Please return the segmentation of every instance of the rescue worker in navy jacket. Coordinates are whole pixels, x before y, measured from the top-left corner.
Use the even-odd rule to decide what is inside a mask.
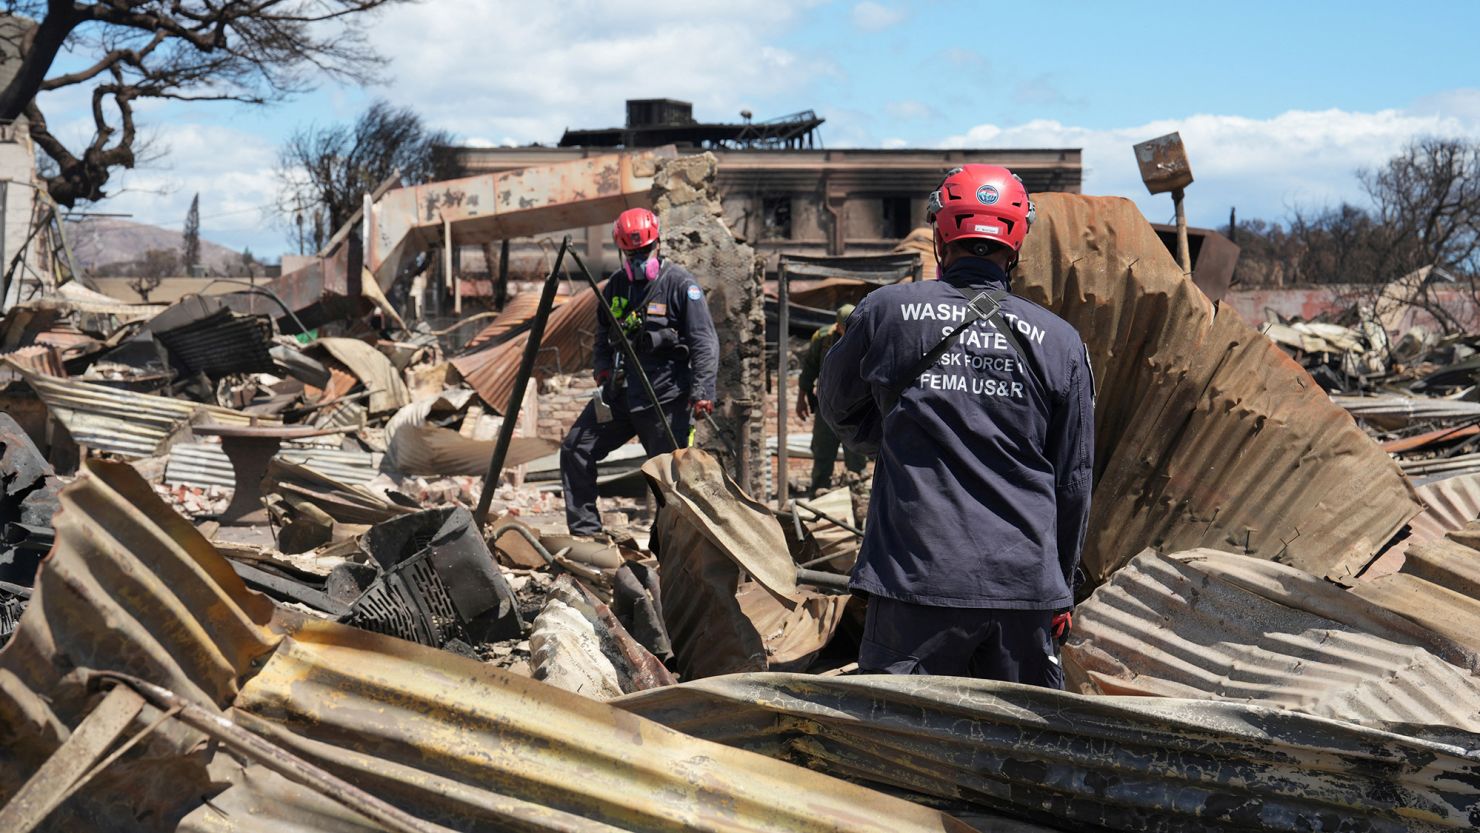
[[[609,331],[607,316],[598,314],[594,364],[598,390],[564,439],[560,459],[568,527],[572,535],[596,535],[602,530],[597,504],[597,462],[637,435],[649,456],[674,451],[660,420],[666,420],[678,442],[687,442],[692,418],[713,413],[718,359],[718,341],[703,292],[687,269],[659,257],[659,222],[651,210],[635,208],[623,212],[613,226],[613,238],[623,257],[623,267],[609,278],[602,299],[622,326],[661,404],[661,413],[654,409],[640,381],[629,371],[619,343]]]
[[[1073,327],[1042,307],[1006,292],[1034,211],[1022,181],[1002,166],[968,165],[951,171],[929,201],[940,279],[879,288],[857,306],[842,337],[825,358],[819,385],[819,413],[834,425],[846,447],[878,455],[865,536],[849,585],[870,596],[859,663],[862,671],[969,676],[1063,688],[1055,641],[1067,637],[1090,501],[1093,461],[1093,380],[1086,349]]]

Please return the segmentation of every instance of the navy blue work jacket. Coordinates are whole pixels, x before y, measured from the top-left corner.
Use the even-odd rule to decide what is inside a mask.
[[[1041,306],[1011,294],[1003,301],[1003,316],[1027,352],[1027,368],[1007,340],[988,321],[975,321],[931,368],[910,382],[896,406],[889,410],[890,391],[931,348],[966,317],[966,300],[953,286],[972,296],[984,289],[1007,289],[1008,275],[987,260],[966,257],[942,272],[941,280],[907,283],[875,289],[856,307],[843,336],[825,357],[818,388],[819,415],[831,422],[846,447],[878,456],[862,550],[850,582],[854,589],[902,601],[933,606],[1054,611],[1073,607],[1074,582],[1088,518],[1093,469],[1093,379],[1085,346],[1073,327]]]
[[[627,336],[639,353],[639,360],[662,404],[685,397],[691,401],[715,399],[718,361],[718,340],[704,294],[691,273],[677,264],[664,260],[656,279],[631,281],[620,268],[606,283],[602,299],[626,325]],[[594,361],[595,371],[611,370],[618,374],[626,370],[620,346],[613,341],[606,316],[598,314]],[[624,394],[629,411],[639,411],[652,406],[636,375],[627,374]]]

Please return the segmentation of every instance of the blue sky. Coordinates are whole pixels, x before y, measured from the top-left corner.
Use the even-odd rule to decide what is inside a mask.
[[[692,99],[700,119],[731,120],[744,108],[761,118],[812,108],[828,120],[821,132],[827,147],[1082,147],[1086,168],[1085,192],[1131,196],[1153,221],[1168,219],[1170,200],[1144,194],[1129,145],[1171,130],[1182,131],[1197,180],[1188,190],[1189,215],[1194,224],[1223,224],[1232,205],[1242,217],[1283,218],[1291,208],[1363,200],[1353,170],[1379,165],[1416,135],[1480,136],[1480,64],[1472,39],[1480,24],[1480,3],[1455,1],[1399,5],[1372,2],[1116,3],[1043,0],[1019,4],[658,0],[640,3],[427,0],[383,14],[371,36],[387,59],[384,84],[368,89],[331,86],[270,110],[219,104],[156,105],[143,116],[164,155],[121,180],[122,192],[96,209],[129,212],[142,221],[179,228],[192,195],[200,190],[205,237],[272,257],[288,249],[287,236],[271,217],[275,148],[299,124],[351,120],[375,96],[414,107],[431,123],[475,144],[554,143],[564,128],[619,125],[627,96]],[[41,101],[53,126],[80,131],[87,124],[86,96],[63,93]]]

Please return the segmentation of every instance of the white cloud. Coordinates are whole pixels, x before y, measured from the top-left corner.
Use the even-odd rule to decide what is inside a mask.
[[[907,13],[902,8],[890,7],[870,0],[866,0],[853,6],[851,16],[854,25],[862,30],[872,32],[889,28],[903,21]]]
[[[619,126],[625,121],[624,100],[631,98],[668,97],[692,101],[700,120],[735,120],[750,100],[784,96],[837,69],[824,59],[798,54],[772,45],[810,3],[761,0],[744,5],[706,1],[657,0],[638,6],[582,0],[558,4],[515,3],[510,0],[440,0],[435,4],[410,4],[391,8],[371,33],[375,44],[388,58],[389,89],[372,91],[414,108],[433,125],[463,136],[508,136],[518,143],[556,143],[565,129]],[[756,111],[757,119],[780,114]]]
[[[1191,221],[1205,225],[1225,223],[1230,206],[1236,206],[1242,218],[1284,219],[1292,207],[1318,207],[1342,201],[1364,202],[1355,170],[1379,166],[1418,135],[1462,136],[1480,140],[1480,92],[1460,91],[1404,110],[1389,109],[1374,112],[1324,111],[1289,111],[1267,119],[1205,114],[1108,129],[1078,127],[1051,120],[1035,120],[1016,125],[979,125],[942,143],[946,147],[1082,147],[1085,193],[1122,195],[1134,198],[1151,221],[1165,221],[1172,215],[1170,198],[1146,194],[1131,148],[1133,144],[1174,131],[1181,132],[1196,180],[1186,193]]]
[[[282,232],[268,224],[266,207],[274,203],[278,188],[273,172],[276,148],[257,137],[224,126],[167,122],[156,129],[161,157],[157,162],[135,170],[117,172],[108,186],[113,196],[88,210],[131,214],[130,221],[181,230],[191,201],[199,192],[202,238],[237,249],[250,245],[259,257],[275,258]]]
[[[928,104],[917,100],[889,101],[884,108],[887,116],[896,120],[918,120],[934,118],[940,114]]]

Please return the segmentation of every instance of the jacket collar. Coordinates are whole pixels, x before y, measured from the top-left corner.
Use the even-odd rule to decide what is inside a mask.
[[[1011,282],[1008,274],[994,263],[983,258],[967,257],[958,260],[940,274],[940,279],[954,286],[967,287],[1008,288]]]

